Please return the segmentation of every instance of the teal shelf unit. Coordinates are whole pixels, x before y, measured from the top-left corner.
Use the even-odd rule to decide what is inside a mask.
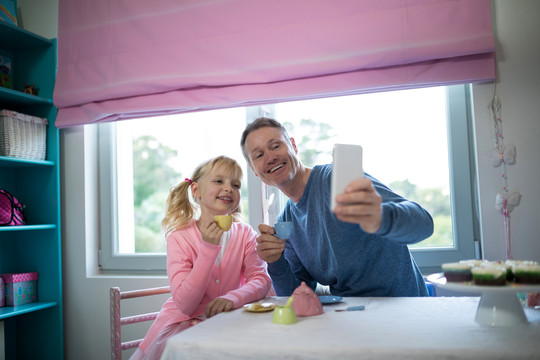
[[[0,273],[38,272],[37,290],[38,302],[12,307],[0,307],[0,319],[4,324],[4,341],[5,359],[63,359],[63,314],[62,291],[59,144],[59,131],[54,125],[57,111],[52,100],[57,64],[57,45],[55,39],[47,39],[0,20],[0,55],[11,58],[13,90],[0,86],[0,108],[48,119],[46,160],[39,160],[0,156],[0,188],[9,191],[23,203],[28,224],[20,226],[0,226]],[[38,96],[23,93],[25,83],[38,89]]]

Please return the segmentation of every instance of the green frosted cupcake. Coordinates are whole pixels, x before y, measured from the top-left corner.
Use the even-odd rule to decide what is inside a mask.
[[[443,263],[441,266],[445,277],[448,282],[462,282],[471,281],[472,279],[471,269],[474,267],[470,264],[466,263],[452,262],[454,263]]]
[[[509,281],[513,281],[514,279],[514,275],[512,269],[512,265],[511,265],[506,261],[489,261],[485,263],[480,266],[486,267],[487,266],[492,266],[504,268],[506,269],[506,280]]]
[[[514,274],[514,280],[516,283],[527,284],[540,284],[540,264],[525,264],[515,265],[511,268]]]
[[[501,286],[505,285],[507,277],[507,272],[506,268],[502,267],[492,266],[484,266],[480,267],[474,267],[471,271],[473,280],[476,285]]]

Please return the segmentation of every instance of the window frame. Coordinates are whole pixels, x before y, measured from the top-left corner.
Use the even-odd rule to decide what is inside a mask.
[[[99,251],[99,264],[102,272],[124,272],[128,273],[132,272],[157,273],[161,274],[166,271],[166,254],[118,254],[118,217],[117,210],[118,200],[117,181],[118,177],[117,166],[117,147],[116,126],[115,122],[98,124],[99,159],[100,179],[99,183],[100,203],[100,240],[101,248]]]
[[[476,207],[474,183],[474,162],[475,148],[473,144],[473,123],[471,103],[472,90],[471,84],[447,86],[447,116],[449,168],[452,222],[455,244],[454,248],[437,248],[411,249],[412,254],[422,273],[428,274],[440,271],[440,264],[447,262],[454,262],[465,259],[479,258],[479,240],[476,236],[477,219],[474,215]]]
[[[471,102],[471,84],[447,86],[447,115],[449,166],[453,228],[455,248],[439,248],[411,249],[414,258],[423,273],[427,274],[440,271],[440,263],[451,262],[467,258],[477,258],[479,253],[479,242],[477,238],[478,220],[474,215],[476,210],[474,179],[474,153]],[[115,122],[98,124],[99,151],[100,215],[100,237],[99,264],[103,273],[117,273],[162,274],[166,272],[166,254],[117,254],[118,217],[116,210],[118,201],[116,184],[118,175],[116,165],[117,147]],[[280,199],[277,188],[266,186],[248,169],[248,189],[249,223],[257,230],[259,224],[272,222],[275,215],[275,206],[282,207],[281,200],[273,204],[274,210],[270,218],[268,214],[270,199]],[[274,105],[260,105],[246,108],[246,118],[248,122],[260,116],[273,116],[275,112]]]

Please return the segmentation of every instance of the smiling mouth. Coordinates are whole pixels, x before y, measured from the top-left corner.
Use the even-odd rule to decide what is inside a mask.
[[[272,173],[285,166],[285,165],[286,164],[282,163],[278,165],[277,165],[269,170],[268,173]]]
[[[233,200],[231,199],[233,198],[221,196],[217,198],[223,201],[230,202],[232,203]]]

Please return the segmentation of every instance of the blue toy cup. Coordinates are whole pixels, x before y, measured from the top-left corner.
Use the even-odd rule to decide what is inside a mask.
[[[274,225],[275,232],[277,237],[284,240],[289,239],[290,239],[293,229],[293,223],[291,222],[279,222]]]

